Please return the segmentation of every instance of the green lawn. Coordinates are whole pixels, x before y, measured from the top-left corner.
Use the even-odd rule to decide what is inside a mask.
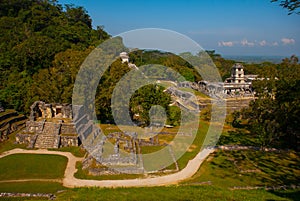
[[[57,191],[64,190],[67,188],[63,187],[61,183],[53,182],[44,182],[36,181],[32,181],[30,182],[17,182],[1,183],[0,186],[0,192],[5,192],[10,193],[14,192],[19,193],[56,193]]]
[[[207,159],[196,174],[192,178],[182,183],[185,184],[192,185],[205,182],[209,182],[214,186],[222,188],[230,188],[236,186],[271,186],[290,185],[292,184],[299,185],[300,177],[300,154],[292,151],[279,153],[273,152],[265,152],[249,150],[244,151],[218,151]]]
[[[170,186],[168,187],[162,187],[140,188],[117,188],[113,189],[101,188],[81,188],[69,190],[62,193],[57,196],[57,201],[69,201],[74,200],[87,201],[94,200],[96,201],[101,200],[105,201],[106,200],[134,200],[138,201],[141,200],[145,201],[162,200],[178,200],[213,201],[220,200],[235,201],[239,200],[242,201],[246,200],[249,201],[272,200],[295,200],[299,193],[294,191],[286,192],[278,191],[274,192],[270,192],[263,190],[255,190],[247,191],[245,190],[233,191],[221,188],[210,186]],[[282,198],[285,196],[286,198]]]
[[[179,169],[183,169],[187,164],[189,160],[193,159],[199,152],[206,135],[209,127],[209,123],[201,120],[199,125],[198,132],[189,150],[183,154],[184,155],[177,160],[177,161],[179,168]]]
[[[13,154],[0,159],[0,180],[4,180],[27,179],[52,179],[63,178],[68,159],[66,157],[58,155],[28,154]]]
[[[73,154],[74,156],[79,157],[84,157],[86,153],[86,150],[80,147],[77,147],[74,146],[70,147],[61,147],[57,149],[58,148],[52,148],[47,150],[59,151],[64,152],[69,152]]]

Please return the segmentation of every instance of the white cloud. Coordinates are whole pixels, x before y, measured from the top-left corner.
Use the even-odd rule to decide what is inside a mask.
[[[246,39],[243,39],[241,42],[242,45],[245,46],[251,46],[251,47],[255,45],[254,42],[250,42]]]
[[[284,45],[295,44],[295,40],[291,38],[290,39],[288,38],[282,38],[281,41],[283,44]]]
[[[262,39],[264,40],[259,40],[249,41],[246,39],[244,39],[240,41],[222,41],[218,42],[218,46],[221,47],[230,47],[237,46],[252,47],[256,46],[265,47],[270,46],[268,47],[273,47],[283,45],[290,45],[295,44],[296,41],[294,39],[290,38],[282,38],[281,41],[272,41],[274,42],[269,41]]]
[[[263,40],[259,42],[259,45],[262,46],[266,46],[267,44],[266,40]]]
[[[221,46],[231,47],[235,44],[234,43],[233,41],[220,41],[222,42],[218,42],[218,46],[220,46],[223,47]]]

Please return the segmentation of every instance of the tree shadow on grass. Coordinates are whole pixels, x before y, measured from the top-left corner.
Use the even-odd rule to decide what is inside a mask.
[[[235,145],[252,146],[259,146],[259,144],[256,139],[252,134],[246,132],[246,131],[242,129],[238,129],[234,131],[228,131],[228,133],[220,136],[220,138],[218,142],[218,145]]]
[[[295,152],[288,151],[268,152],[254,151],[250,152],[250,150],[247,154],[248,158],[252,161],[261,172],[262,173],[256,174],[256,178],[262,182],[266,186],[276,186],[274,187],[282,186],[286,186],[290,187],[299,185],[300,177],[299,172],[300,162],[299,158],[300,158],[299,154]],[[275,191],[280,193],[281,191]],[[283,193],[287,193],[284,190]]]
[[[275,194],[275,195],[283,198],[287,198],[294,201],[299,201],[300,197],[300,190],[281,190],[279,191],[270,191],[270,193]],[[270,201],[272,200],[268,200],[266,201]]]

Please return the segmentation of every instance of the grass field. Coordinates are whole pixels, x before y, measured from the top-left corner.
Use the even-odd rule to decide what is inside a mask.
[[[208,182],[212,185],[222,188],[231,188],[235,186],[267,186],[294,185],[299,185],[300,177],[300,154],[292,151],[279,153],[275,152],[265,152],[249,150],[244,151],[219,151],[215,153],[207,159],[197,173],[192,178],[182,183],[191,185]]]
[[[84,157],[86,153],[86,150],[80,147],[61,147],[57,149],[56,148],[50,149],[47,150],[59,151],[64,152],[69,152],[73,154],[74,156],[79,157]]]
[[[56,193],[57,191],[66,190],[66,188],[62,186],[62,184],[61,183],[53,182],[46,182],[36,181],[32,181],[30,182],[17,182],[1,183],[0,186],[0,192],[6,192],[11,193],[15,192],[28,193]]]
[[[4,180],[27,179],[52,179],[63,178],[67,162],[67,158],[63,156],[55,155],[30,154],[13,154],[0,159],[0,180]]]
[[[245,190],[233,191],[221,188],[210,186],[170,186],[168,187],[162,187],[140,188],[122,188],[110,189],[102,188],[104,189],[94,188],[82,188],[70,190],[64,192],[58,195],[57,200],[60,201],[69,201],[73,200],[88,201],[92,200],[94,201],[101,200],[105,201],[106,200],[134,200],[138,201],[141,200],[145,201],[162,200],[184,200],[207,201],[214,201],[219,200],[234,201],[238,200],[245,201],[275,200],[295,200],[299,193],[292,191],[279,191],[271,192],[263,190],[255,190],[249,191]]]

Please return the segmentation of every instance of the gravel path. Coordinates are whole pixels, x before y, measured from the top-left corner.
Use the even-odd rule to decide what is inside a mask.
[[[77,171],[76,166],[76,162],[84,159],[77,157],[68,152],[53,151],[43,150],[45,149],[33,150],[15,149],[2,153],[0,156],[0,158],[7,156],[7,155],[23,153],[30,154],[50,154],[61,155],[67,157],[68,161],[64,176],[62,182],[65,187],[72,187],[70,188],[79,187],[132,187],[158,186],[175,184],[194,175],[197,171],[202,163],[209,154],[216,150],[212,148],[207,148],[199,152],[194,159],[190,160],[185,168],[178,172],[173,174],[151,178],[138,179],[118,180],[88,180],[78,179],[74,177],[74,173]]]

